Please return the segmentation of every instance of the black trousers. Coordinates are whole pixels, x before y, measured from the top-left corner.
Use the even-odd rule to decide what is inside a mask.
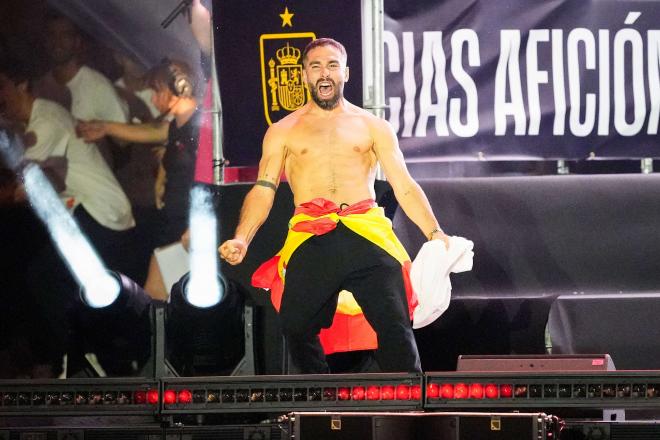
[[[295,251],[286,268],[284,292],[280,312],[281,324],[293,363],[305,374],[328,373],[329,369],[318,336],[320,329],[330,327],[337,305],[338,293],[343,289],[350,291],[362,309],[367,320],[378,336],[378,347],[375,356],[382,372],[421,372],[420,361],[410,321],[401,266],[399,262],[382,249],[349,229],[340,222],[336,229],[326,234],[309,238]]]

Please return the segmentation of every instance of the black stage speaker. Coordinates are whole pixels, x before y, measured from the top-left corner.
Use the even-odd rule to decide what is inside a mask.
[[[545,440],[556,439],[559,433],[558,418],[540,413],[365,413],[336,412],[332,413],[322,413],[291,413],[289,419],[289,436],[298,440],[473,440]]]
[[[616,369],[609,354],[573,354],[569,355],[462,355],[458,357],[457,371],[469,372],[484,371],[520,371],[524,372],[537,371],[541,372],[546,371],[612,371]]]

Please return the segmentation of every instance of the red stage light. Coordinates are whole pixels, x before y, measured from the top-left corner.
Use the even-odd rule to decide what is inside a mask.
[[[370,400],[379,400],[380,398],[380,387],[378,386],[372,386],[374,385],[367,387],[367,399]]]
[[[427,386],[427,397],[430,398],[438,398],[440,394],[440,389],[438,385],[434,383],[429,383]]]
[[[164,403],[169,405],[177,403],[176,402],[176,392],[172,390],[166,390],[164,393]]]
[[[136,391],[134,394],[134,403],[137,404],[145,404],[147,401],[147,393],[144,391]]]
[[[159,400],[159,392],[156,390],[151,389],[149,390],[148,390],[146,395],[148,403],[153,405],[158,404]]]
[[[515,385],[515,388],[513,389],[513,393],[515,397],[523,397],[521,398],[527,397],[528,388],[527,385]]]
[[[484,395],[484,388],[482,384],[476,383],[474,383],[469,385],[470,393],[470,398],[477,399],[482,399]]]
[[[500,397],[503,398],[511,398],[513,395],[513,389],[512,385],[506,384],[502,384],[504,385],[500,385]]]
[[[421,386],[419,385],[413,385],[411,388],[411,398],[414,400],[421,400]]]
[[[178,403],[184,404],[188,404],[192,403],[193,397],[192,392],[184,389],[185,390],[180,390],[177,397]]]
[[[338,400],[350,400],[351,396],[350,389],[345,387],[343,387],[338,389],[337,394]]]
[[[485,388],[485,394],[486,398],[492,399],[496,399],[498,396],[498,389],[497,385],[493,384],[487,384]]]
[[[454,398],[454,385],[452,384],[443,384],[440,389],[440,395],[441,395],[443,399],[450,399]]]
[[[464,399],[468,398],[469,394],[469,389],[467,385],[463,383],[456,383],[454,387],[454,398],[457,399]]]
[[[365,388],[361,386],[357,386],[352,388],[352,399],[355,400],[364,400],[365,398]]]
[[[397,400],[410,400],[410,386],[408,385],[401,384],[396,387],[396,396]]]
[[[381,399],[384,400],[393,400],[395,395],[395,390],[393,386],[382,386],[381,389]]]

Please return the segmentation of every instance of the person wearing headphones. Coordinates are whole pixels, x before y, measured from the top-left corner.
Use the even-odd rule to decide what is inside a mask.
[[[179,241],[187,228],[189,216],[189,194],[194,178],[199,132],[200,111],[195,96],[195,84],[192,71],[186,63],[179,61],[166,59],[148,72],[148,84],[154,91],[152,102],[162,114],[154,123],[129,124],[106,121],[83,121],[78,124],[77,131],[85,141],[92,142],[105,136],[110,136],[120,141],[151,145],[161,143],[167,145],[162,161],[165,177],[164,190],[159,204],[160,208],[155,243],[155,248]],[[144,288],[154,298],[165,299],[169,296],[162,279],[156,260],[152,255]],[[172,118],[170,122],[165,121],[166,115]]]

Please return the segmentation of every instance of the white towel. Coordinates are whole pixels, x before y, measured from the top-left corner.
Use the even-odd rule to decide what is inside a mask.
[[[418,304],[414,311],[413,318],[413,328],[417,329],[432,323],[448,308],[451,296],[451,285],[449,274],[470,271],[473,266],[473,242],[462,237],[453,236],[449,237],[449,249],[446,248],[442,240],[432,240],[425,243],[422,247],[412,263],[410,275],[413,291],[417,294]]]

